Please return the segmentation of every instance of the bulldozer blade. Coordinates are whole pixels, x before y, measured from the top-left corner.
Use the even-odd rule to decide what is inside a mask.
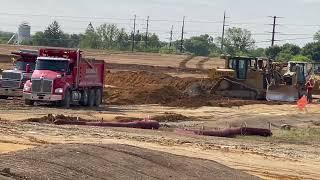
[[[277,87],[268,87],[266,94],[266,97],[267,101],[277,101],[290,102],[294,102],[298,100],[299,98],[299,92],[295,86],[281,86]]]

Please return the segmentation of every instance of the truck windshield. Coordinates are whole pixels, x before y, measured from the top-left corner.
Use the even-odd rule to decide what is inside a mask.
[[[68,61],[62,60],[43,60],[39,59],[41,60],[37,60],[36,64],[36,68],[34,69],[39,70],[48,70],[61,72],[65,72],[67,69],[68,65]]]
[[[16,61],[15,64],[15,69],[20,70],[26,70],[27,63],[28,64],[30,65],[30,69],[33,70],[35,69],[35,62],[30,62],[20,61]]]

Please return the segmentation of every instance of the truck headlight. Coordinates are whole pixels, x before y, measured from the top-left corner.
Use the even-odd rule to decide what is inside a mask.
[[[56,88],[54,92],[57,94],[62,94],[63,92],[63,88],[57,88],[57,90]]]
[[[26,92],[30,92],[31,91],[31,87],[26,85],[24,85],[23,91]]]

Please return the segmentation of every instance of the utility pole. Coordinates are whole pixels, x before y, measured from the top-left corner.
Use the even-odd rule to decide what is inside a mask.
[[[269,24],[273,26],[272,32],[268,32],[271,33],[272,33],[271,46],[271,47],[274,46],[275,42],[279,40],[277,40],[275,38],[275,34],[280,32],[276,32],[276,26],[280,24],[277,24],[276,22],[278,18],[282,18],[284,17],[274,16],[270,16],[268,17],[273,18],[273,24]]]
[[[132,41],[132,53],[134,51],[135,43],[135,38],[136,24],[136,15],[134,15],[134,24],[133,28]]]
[[[221,50],[223,53],[224,45],[224,39],[225,31],[225,27],[229,25],[226,25],[226,20],[227,16],[226,18],[226,13],[224,10],[223,24],[222,34],[221,39]]]
[[[184,32],[185,20],[185,15],[183,18],[182,32],[181,37],[180,51],[182,54],[183,50],[184,36]]]
[[[275,38],[275,34],[276,22],[277,16],[273,16],[273,28],[272,35],[271,46],[274,46]]]
[[[148,16],[146,21],[147,23],[146,31],[145,40],[145,45],[147,49],[148,46],[148,38],[149,24],[149,16]]]
[[[170,50],[172,46],[173,34],[173,25],[172,25],[170,33],[170,41],[169,48]]]

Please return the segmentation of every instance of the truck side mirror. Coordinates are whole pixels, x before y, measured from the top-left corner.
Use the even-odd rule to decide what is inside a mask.
[[[27,64],[26,67],[26,73],[30,73],[31,71],[30,64]]]

